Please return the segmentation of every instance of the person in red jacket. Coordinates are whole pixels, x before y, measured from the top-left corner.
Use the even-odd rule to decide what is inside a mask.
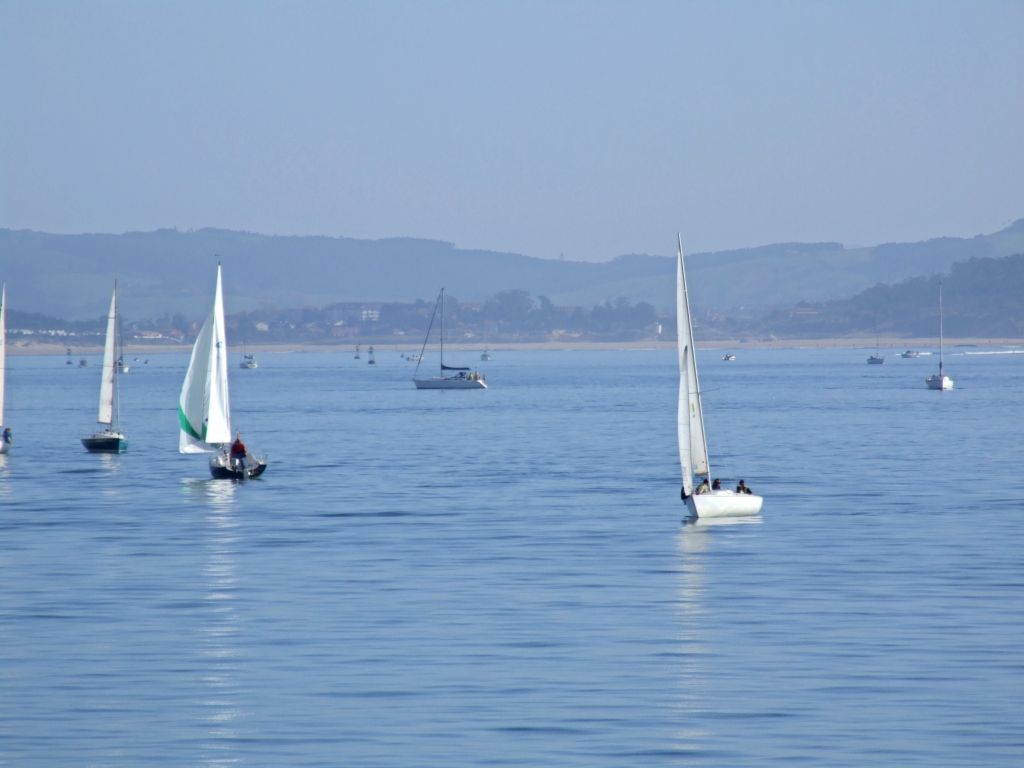
[[[244,470],[245,468],[245,461],[247,453],[247,449],[240,436],[240,432],[236,432],[236,437],[230,448],[230,457],[232,465]]]

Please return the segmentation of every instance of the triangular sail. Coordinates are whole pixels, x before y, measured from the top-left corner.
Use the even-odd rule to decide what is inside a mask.
[[[4,283],[0,296],[0,425],[4,424],[4,418],[6,363],[6,287]]]
[[[110,426],[114,424],[116,388],[115,350],[116,346],[117,324],[116,283],[108,313],[101,379],[101,383],[97,421],[101,424]]]
[[[0,426],[4,424],[3,415],[3,410],[4,396],[6,395],[5,386],[7,378],[7,284],[5,283],[1,292],[0,290]]]
[[[684,491],[689,495],[692,491],[694,474],[707,476],[709,472],[707,451],[698,379],[691,317],[689,308],[682,245],[679,237],[677,256],[677,332],[680,376],[678,410],[679,449]]]
[[[179,448],[180,453],[198,453],[215,451],[221,446],[230,443],[232,439],[228,385],[228,365],[221,277],[221,268],[218,263],[214,305],[195,342],[179,400],[179,423],[180,427]]]

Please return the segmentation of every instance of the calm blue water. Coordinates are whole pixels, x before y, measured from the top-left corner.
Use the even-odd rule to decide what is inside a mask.
[[[492,388],[485,392],[416,392],[410,381],[412,366],[388,351],[373,368],[345,353],[261,354],[259,371],[231,370],[235,427],[272,462],[264,479],[241,486],[209,479],[204,457],[178,456],[175,411],[185,355],[155,355],[123,379],[123,420],[131,452],[115,457],[87,455],[77,440],[92,431],[99,371],[65,366],[62,357],[15,357],[9,361],[8,417],[17,445],[0,467],[0,764],[15,766],[750,766],[1020,766],[1024,761],[1024,475],[1020,472],[1022,355],[949,355],[947,367],[959,389],[945,394],[924,390],[935,357],[866,366],[867,350],[744,351],[730,364],[715,350],[700,353],[714,474],[746,481],[767,499],[759,524],[682,526],[675,441],[676,366],[673,352],[498,352],[485,367]]]

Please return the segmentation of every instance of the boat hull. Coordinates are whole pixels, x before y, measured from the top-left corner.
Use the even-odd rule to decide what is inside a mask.
[[[127,451],[127,441],[122,433],[106,431],[97,433],[89,437],[82,438],[81,441],[86,450],[93,453],[119,453]]]
[[[758,515],[762,507],[763,497],[753,494],[743,494],[728,490],[720,490],[701,494],[690,495],[687,499],[687,506],[695,517],[702,518],[745,516]]]
[[[413,379],[417,389],[487,389],[486,383],[482,378],[476,379],[453,377],[438,377],[426,379]]]
[[[954,381],[948,376],[931,375],[925,380],[928,389],[937,391],[952,390],[954,387]]]
[[[229,457],[222,455],[218,455],[210,458],[210,468],[211,476],[215,479],[243,480],[256,478],[263,474],[267,466],[267,462],[263,457],[253,462],[248,462],[244,469],[233,466]]]

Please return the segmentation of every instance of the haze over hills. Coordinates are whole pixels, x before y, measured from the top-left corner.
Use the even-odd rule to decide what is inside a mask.
[[[226,299],[230,313],[261,308],[320,307],[344,301],[411,301],[432,298],[441,284],[458,300],[480,302],[504,290],[521,289],[559,305],[590,306],[620,297],[652,303],[659,311],[671,311],[674,299],[674,236],[666,235],[666,255],[625,255],[604,263],[545,260],[518,254],[459,249],[447,242],[399,238],[372,241],[344,238],[271,236],[214,229],[190,231],[164,230],[141,233],[60,235],[0,228],[0,278],[7,283],[11,309],[73,319],[91,319],[103,315],[113,279],[117,277],[124,315],[130,320],[178,314],[197,318],[207,311],[217,259],[224,263]],[[999,232],[968,238],[941,238],[920,242],[845,249],[840,243],[779,244],[732,251],[687,254],[688,273],[697,309],[727,313],[741,307],[759,314],[803,301],[818,302],[845,299],[872,286],[948,271],[954,262],[1024,253],[1024,218]]]

